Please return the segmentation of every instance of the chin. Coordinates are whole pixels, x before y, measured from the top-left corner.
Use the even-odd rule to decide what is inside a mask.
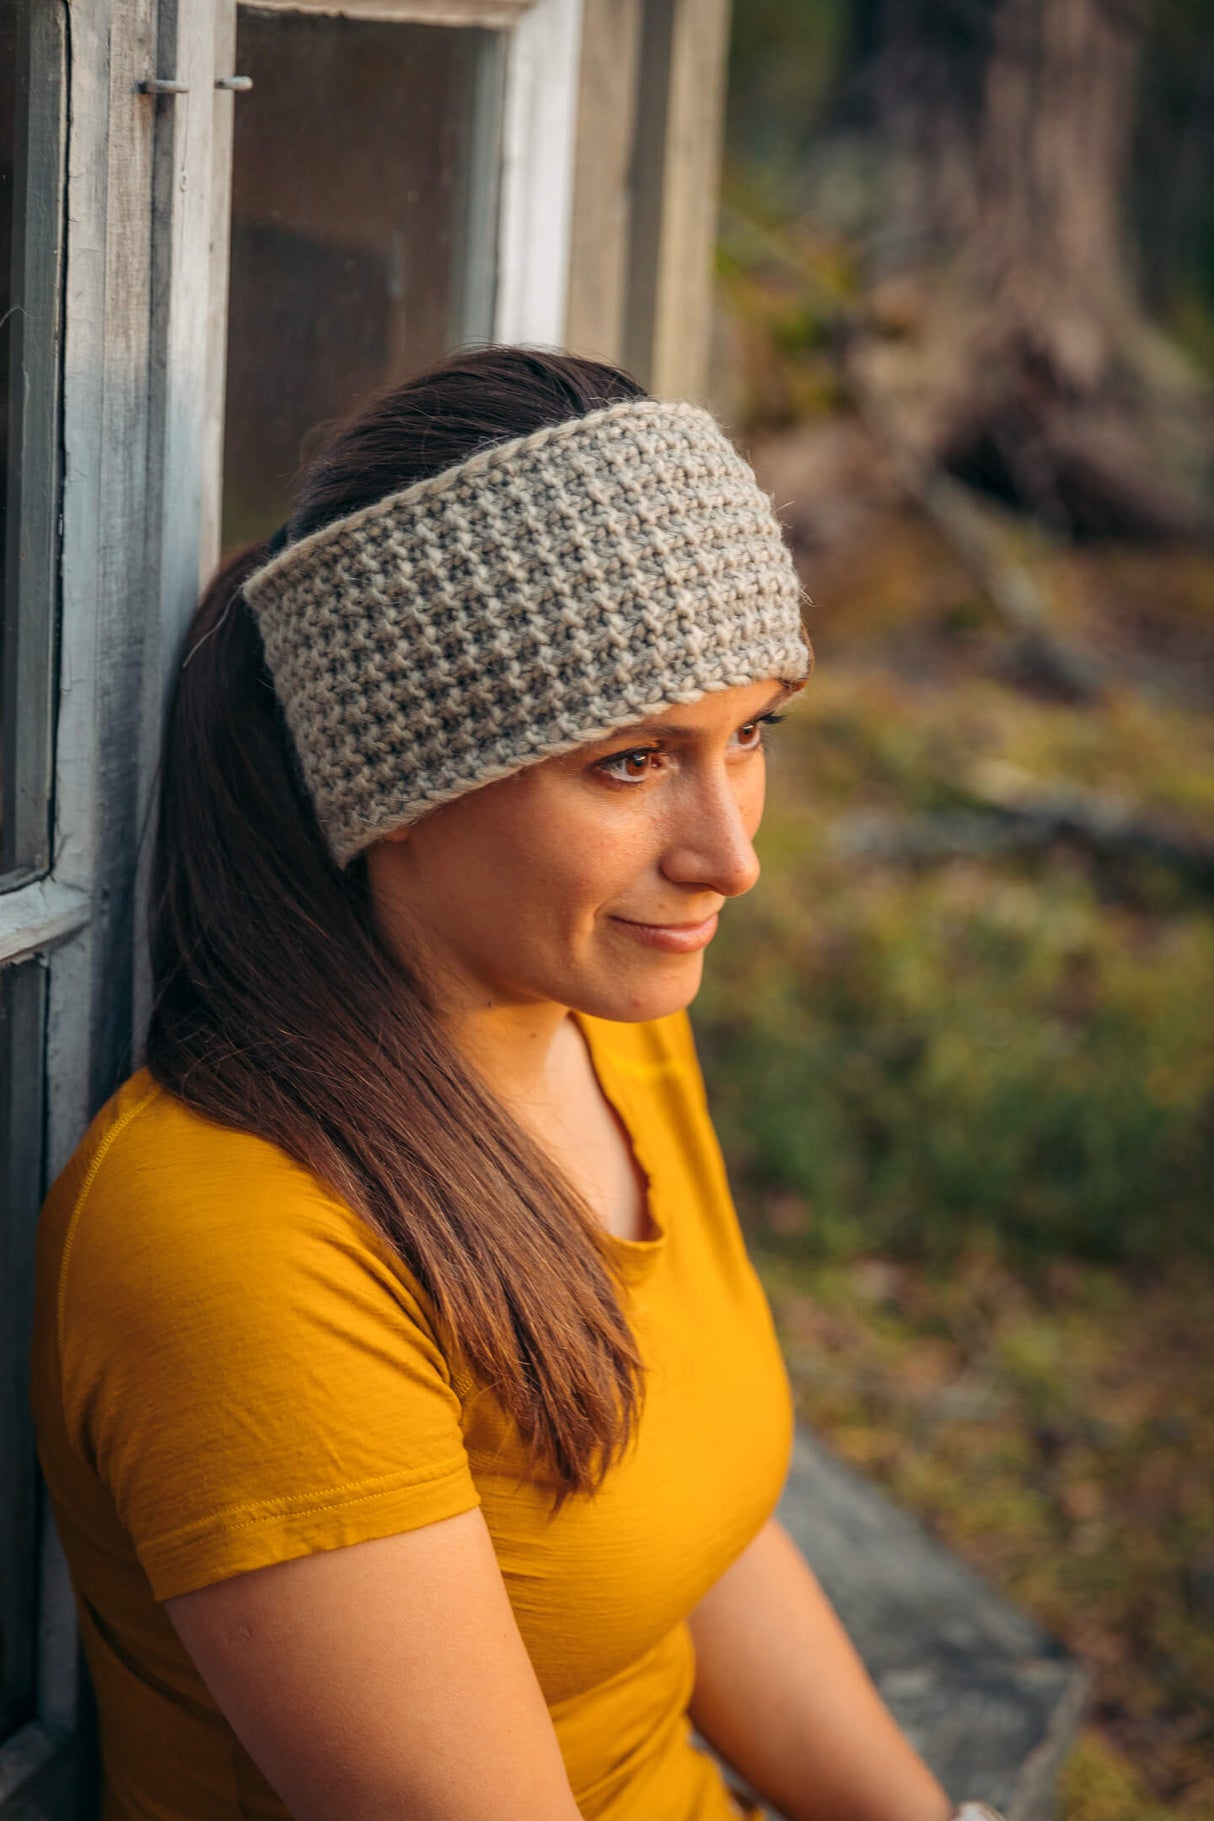
[[[617,1022],[645,1022],[674,1014],[687,1008],[698,994],[703,974],[703,951],[692,954],[663,958],[663,964],[625,975],[619,973],[591,984],[571,1002],[572,1008],[587,1015]]]

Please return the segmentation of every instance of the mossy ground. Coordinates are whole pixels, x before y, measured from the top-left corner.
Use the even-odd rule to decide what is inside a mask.
[[[1060,1638],[1093,1671],[1093,1724],[1067,1772],[1065,1821],[1149,1821],[1214,1815],[1214,1765],[1207,1706],[1214,1681],[1214,1483],[1214,1345],[1209,1334],[1214,1268],[1187,1263],[1132,1277],[1123,1268],[1059,1261],[1032,1278],[1008,1266],[993,1249],[976,1249],[945,1270],[875,1258],[829,1264],[759,1253],[801,1413],[844,1457],[873,1477]]]

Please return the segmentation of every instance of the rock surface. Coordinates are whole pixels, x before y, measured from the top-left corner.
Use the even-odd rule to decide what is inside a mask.
[[[1011,1821],[1054,1821],[1058,1772],[1080,1722],[1087,1690],[1086,1673],[1030,1619],[936,1541],[920,1525],[802,1429],[778,1515],[815,1570],[896,1718],[956,1801],[965,1798],[990,1802]]]

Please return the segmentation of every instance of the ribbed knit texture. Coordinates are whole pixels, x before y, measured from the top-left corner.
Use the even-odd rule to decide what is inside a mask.
[[[495,446],[292,544],[245,582],[244,592],[260,627],[269,667],[326,840],[339,866],[391,828],[414,821],[434,805],[667,708],[734,685],[806,676],[812,660],[800,623],[803,595],[770,500],[710,413],[694,405],[646,399],[620,403]]]

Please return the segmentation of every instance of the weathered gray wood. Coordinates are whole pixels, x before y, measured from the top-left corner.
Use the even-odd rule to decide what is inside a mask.
[[[62,4],[19,7],[16,70],[12,307],[6,327],[9,349],[7,533],[0,725],[5,747],[0,805],[0,874],[37,875],[49,867],[53,707],[52,660],[57,603],[59,469],[59,385],[63,227],[62,190],[66,137],[66,16]]]
[[[630,201],[629,241],[624,306],[623,363],[644,384],[653,389],[653,359],[668,148],[668,113],[674,38],[675,5],[659,0],[641,0],[638,77],[632,155],[629,177]]]
[[[235,0],[211,0],[207,6],[160,0],[154,74],[184,84],[184,93],[149,97],[144,104],[153,116],[151,287],[147,423],[148,459],[145,517],[151,565],[143,626],[137,808],[140,827],[149,820],[166,700],[181,638],[214,552],[202,549],[203,532],[216,533],[219,492],[218,466],[222,437],[214,419],[222,408],[223,390],[216,363],[217,318],[225,320],[227,260],[214,244],[217,205],[227,220],[231,156],[215,159],[216,120],[230,131],[232,106],[242,98],[215,88],[216,76],[230,75],[235,31]],[[150,1002],[144,917],[149,846],[145,844],[133,882],[133,945],[130,1019],[133,1032],[143,1030]]]
[[[0,1812],[6,1821],[72,1821],[74,1805],[72,1743],[65,1735],[36,1721],[25,1726],[0,1748]]]
[[[147,498],[153,134],[156,101],[137,92],[140,80],[156,73],[153,0],[76,0],[73,11],[65,285],[63,556],[55,832],[56,880],[88,893],[95,907],[92,923],[58,955],[52,972],[48,1046],[52,1063],[49,1141],[53,1169],[78,1139],[82,1126],[123,1071],[130,1047],[132,893],[140,795],[139,702],[131,681],[142,674],[146,623],[157,565],[150,545]]]
[[[0,1630],[0,1738],[34,1711],[37,1682],[36,1580],[29,1570],[36,1559],[38,1504],[34,1434],[28,1395],[28,1364],[32,1326],[35,1228],[42,1195],[43,1070],[29,1061],[42,1056],[46,997],[46,962],[35,956],[0,973],[0,1338],[4,1351],[0,1381]]]
[[[989,1801],[1013,1821],[1051,1821],[1058,1771],[1080,1720],[1087,1684],[1085,1672],[1032,1621],[927,1534],[921,1526],[802,1429],[779,1516],[814,1569],[896,1718],[954,1797]]]
[[[652,389],[662,397],[702,399],[706,392],[711,319],[712,254],[716,229],[731,0],[678,0],[675,11],[668,110],[664,191],[651,362]]]
[[[632,164],[638,87],[642,0],[584,0],[566,345],[575,352],[614,362],[623,359],[631,238]]]
[[[200,462],[201,501],[198,546],[201,576],[210,574],[219,556],[222,503],[222,458],[226,375],[233,132],[235,108],[243,103],[242,93],[224,89],[215,93],[210,125],[209,242],[205,257],[207,302],[205,371]],[[216,80],[240,74],[236,66],[236,7],[226,3],[213,9],[213,69]]]
[[[217,29],[222,21],[225,41],[234,39],[234,0],[213,0],[207,5],[178,5],[176,0],[161,0],[156,55],[157,74],[182,81],[189,93],[155,98],[148,103],[154,114],[152,288],[148,421],[149,453],[148,529],[158,565],[152,584],[157,611],[146,630],[143,775],[150,776],[155,760],[170,669],[184,626],[196,599],[203,562],[200,540],[204,486],[204,456],[210,449],[209,349],[212,310],[213,132],[218,111],[229,122],[235,96],[215,90]]]
[[[730,9],[729,0],[645,0],[640,59],[640,80],[632,178],[632,237],[624,344],[626,364],[660,397],[702,399],[706,393],[711,320],[711,257],[715,232]]]
[[[0,895],[0,965],[15,961],[63,940],[86,922],[90,913],[90,901],[85,893],[43,877]]]

